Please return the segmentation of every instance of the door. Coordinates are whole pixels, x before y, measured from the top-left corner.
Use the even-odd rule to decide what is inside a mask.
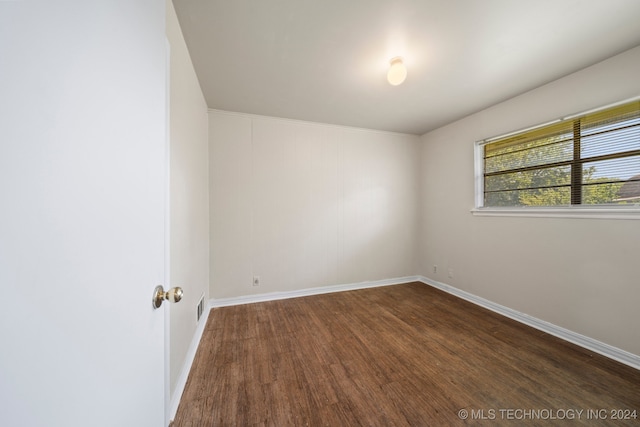
[[[0,296],[0,424],[10,426],[162,426],[164,422],[164,308],[153,310],[151,300],[154,287],[163,283],[164,268],[165,162],[165,65],[164,0],[28,0],[0,1]]]

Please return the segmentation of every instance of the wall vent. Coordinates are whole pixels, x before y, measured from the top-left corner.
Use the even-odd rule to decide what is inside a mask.
[[[200,299],[197,306],[197,318],[196,320],[198,323],[204,311],[204,294],[203,294]]]

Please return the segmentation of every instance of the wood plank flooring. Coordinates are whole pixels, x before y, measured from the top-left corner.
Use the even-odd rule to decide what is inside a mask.
[[[421,283],[399,285],[213,309],[210,314],[173,426],[445,426],[468,425],[640,425],[640,371],[631,368],[479,307]],[[611,419],[617,415],[625,419]]]

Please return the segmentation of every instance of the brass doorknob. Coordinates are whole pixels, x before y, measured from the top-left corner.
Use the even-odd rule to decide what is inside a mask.
[[[163,286],[159,285],[154,289],[153,302],[153,307],[157,309],[161,306],[164,300],[175,303],[179,302],[182,298],[183,294],[182,288],[178,287],[174,287],[165,292]]]

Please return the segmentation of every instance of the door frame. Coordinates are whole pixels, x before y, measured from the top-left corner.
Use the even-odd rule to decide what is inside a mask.
[[[164,285],[166,290],[172,288],[171,279],[171,194],[170,190],[171,186],[171,159],[170,96],[171,76],[170,72],[171,64],[171,52],[170,43],[167,37],[165,36],[166,61],[165,66],[166,85],[165,96],[165,162],[164,193],[165,197],[164,204]],[[170,364],[171,356],[171,346],[170,327],[171,323],[170,314],[170,304],[166,303],[164,307],[164,412],[165,426],[168,427],[171,421],[171,395],[170,382],[171,368]]]

